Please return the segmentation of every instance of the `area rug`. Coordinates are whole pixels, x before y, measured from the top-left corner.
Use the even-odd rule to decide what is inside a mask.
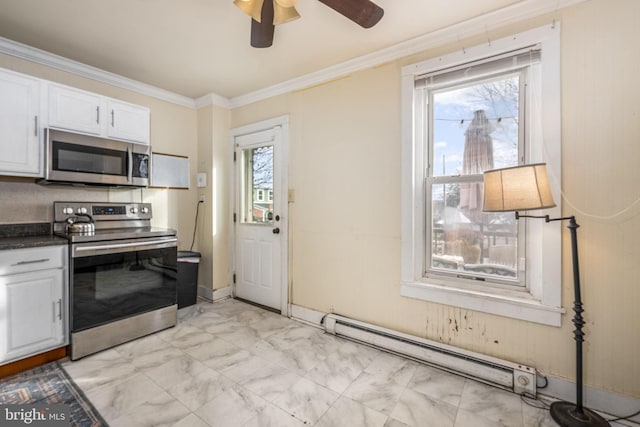
[[[53,362],[4,378],[0,379],[0,405],[37,405],[41,404],[54,405],[65,405],[69,413],[70,426],[79,427],[108,427],[108,425],[80,389],[67,374],[58,362]]]

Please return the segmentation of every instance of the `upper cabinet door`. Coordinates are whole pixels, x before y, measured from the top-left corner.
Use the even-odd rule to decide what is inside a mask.
[[[98,95],[75,89],[68,87],[49,84],[49,126],[55,128],[68,130],[97,135],[101,135],[105,127],[105,114],[106,106],[103,97]]]
[[[125,140],[138,143],[149,144],[150,112],[148,108],[112,99],[108,99],[108,114],[107,137]]]
[[[42,150],[39,141],[41,132],[39,122],[39,88],[40,84],[39,80],[4,70],[0,70],[0,154],[0,174],[5,175],[30,176],[42,176]]]

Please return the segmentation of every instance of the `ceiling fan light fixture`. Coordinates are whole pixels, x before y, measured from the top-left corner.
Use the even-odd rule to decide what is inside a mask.
[[[277,25],[292,21],[296,19],[300,18],[300,16],[296,9],[292,6],[288,7],[283,7],[280,2],[281,1],[276,0],[274,3],[274,25]]]
[[[274,0],[278,5],[284,8],[288,8],[293,7],[297,4],[298,0]]]
[[[234,0],[234,4],[245,13],[258,22],[261,22],[261,12],[263,4],[263,0]]]

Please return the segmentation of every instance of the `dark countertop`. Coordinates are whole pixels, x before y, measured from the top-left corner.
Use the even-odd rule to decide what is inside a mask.
[[[10,237],[0,237],[0,250],[6,250],[39,247],[58,245],[68,245],[68,239],[53,235],[42,235],[40,236]]]
[[[51,223],[30,223],[28,224],[0,224],[0,250],[6,250],[28,248],[68,244],[68,240],[51,234]]]

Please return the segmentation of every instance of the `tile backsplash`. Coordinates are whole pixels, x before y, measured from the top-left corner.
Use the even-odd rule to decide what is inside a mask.
[[[59,185],[39,185],[31,178],[0,177],[0,224],[13,224],[47,222],[53,222],[53,201],[108,201],[112,198],[111,191],[118,192],[134,192],[138,190],[111,190],[107,188],[79,187]]]

